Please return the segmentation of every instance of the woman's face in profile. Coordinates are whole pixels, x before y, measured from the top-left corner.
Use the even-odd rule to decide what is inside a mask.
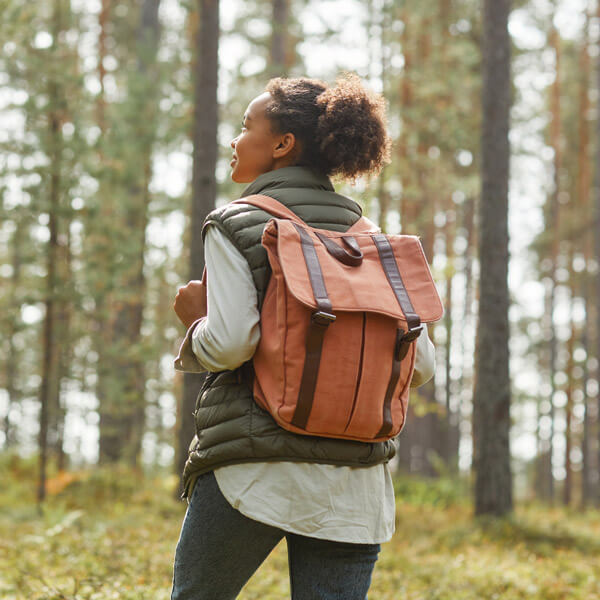
[[[265,92],[250,102],[243,118],[241,133],[231,141],[231,146],[234,152],[231,163],[232,171],[231,176],[232,180],[238,183],[249,183],[253,181],[260,175],[273,169],[275,162],[274,151],[277,147],[279,137],[272,132],[270,122],[265,113],[266,108],[270,101],[271,97],[269,93]]]

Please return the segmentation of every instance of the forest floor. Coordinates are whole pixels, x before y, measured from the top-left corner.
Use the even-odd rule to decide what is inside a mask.
[[[187,504],[173,499],[174,477],[143,478],[128,471],[97,471],[52,477],[49,482],[50,493],[41,514],[35,503],[34,464],[0,459],[0,599],[5,600],[169,600],[173,554]],[[518,505],[512,517],[500,520],[475,520],[465,486],[445,480],[426,482],[409,478],[397,481],[396,532],[391,542],[383,545],[369,595],[370,600],[589,600],[600,599],[600,512],[550,508],[531,503]],[[243,590],[239,600],[289,600],[286,548],[282,541]]]

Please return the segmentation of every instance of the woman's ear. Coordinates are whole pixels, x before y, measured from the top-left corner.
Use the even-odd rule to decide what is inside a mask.
[[[292,152],[296,146],[296,139],[294,134],[290,132],[280,135],[275,147],[273,151],[273,158],[282,158],[286,156]]]

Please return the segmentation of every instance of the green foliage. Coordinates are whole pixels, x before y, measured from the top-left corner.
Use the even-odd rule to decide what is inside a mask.
[[[13,475],[2,480],[11,482],[0,492],[0,503],[3,507],[0,528],[0,598],[31,599],[109,599],[140,600],[144,598],[167,598],[174,545],[185,504],[173,500],[171,491],[174,482],[167,477],[145,481],[137,474],[128,470],[98,471],[83,477],[49,499],[41,516],[32,500],[21,501],[20,506],[6,507],[5,494],[25,481],[33,487],[35,479],[23,478],[20,463],[7,470]]]
[[[4,452],[0,454],[0,481],[3,482],[3,488],[0,494],[0,514],[6,517],[11,514],[24,503],[29,504],[33,503],[35,499],[35,484],[37,469],[37,457],[32,457],[27,459],[23,459],[13,452]]]
[[[397,500],[403,503],[419,506],[425,505],[446,508],[458,505],[467,505],[470,501],[470,493],[469,484],[465,480],[446,476],[435,478],[427,478],[418,476],[400,475],[394,478],[394,489]]]

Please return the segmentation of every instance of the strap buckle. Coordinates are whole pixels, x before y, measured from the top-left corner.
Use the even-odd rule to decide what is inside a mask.
[[[403,334],[400,341],[409,343],[413,341],[418,338],[421,333],[423,329],[423,325],[419,325],[418,327],[409,330]]]
[[[418,326],[405,332],[404,330],[400,329],[397,330],[397,335],[394,355],[397,361],[402,361],[408,352],[409,347],[412,342],[419,337],[423,329],[422,325]]]
[[[313,313],[311,317],[311,321],[316,324],[322,326],[327,327],[336,320],[336,316],[332,314],[322,311],[318,311]]]

